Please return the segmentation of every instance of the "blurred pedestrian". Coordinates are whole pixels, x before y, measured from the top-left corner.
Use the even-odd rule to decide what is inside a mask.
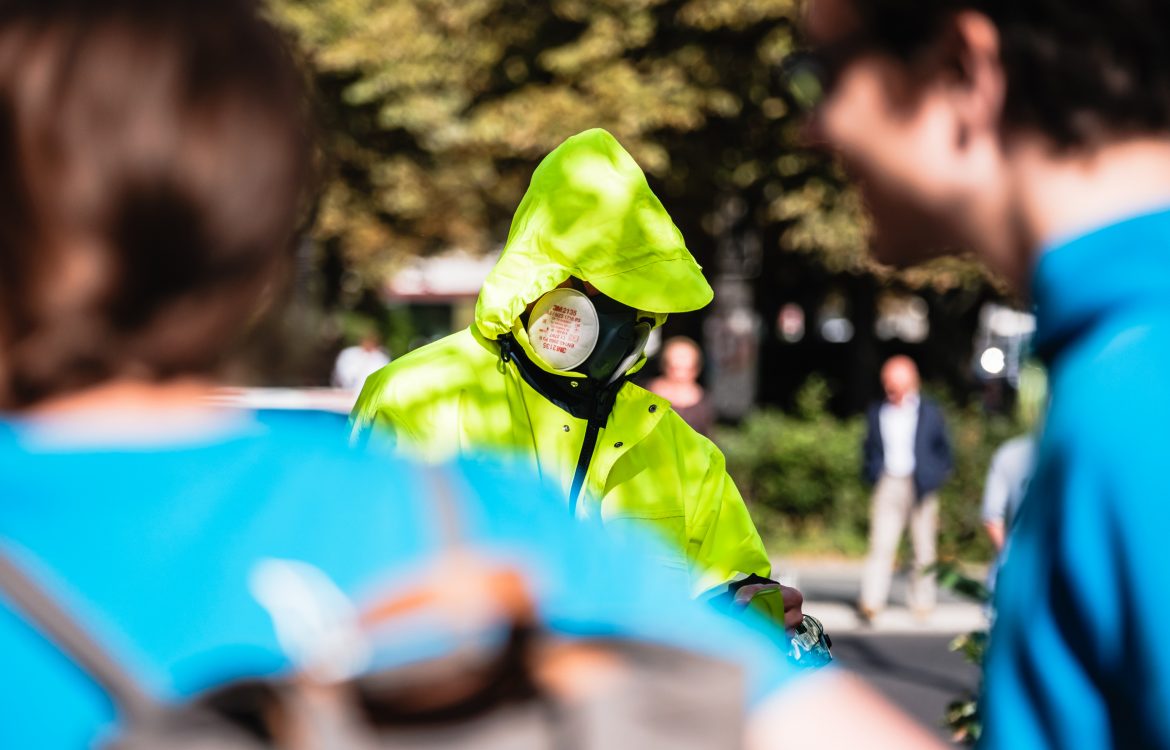
[[[867,429],[862,448],[865,479],[873,486],[870,519],[869,550],[861,584],[859,611],[864,620],[872,621],[887,604],[898,545],[908,524],[914,557],[909,594],[910,607],[918,618],[926,618],[935,606],[937,594],[935,575],[930,568],[936,561],[939,509],[938,491],[952,470],[953,461],[943,413],[934,401],[921,395],[917,366],[908,356],[895,356],[887,360],[880,371],[886,399],[869,407],[866,417]]]
[[[1092,0],[1072,6],[1035,1],[954,0],[927,4],[874,0],[811,0],[805,28],[813,49],[801,89],[818,99],[809,134],[835,148],[858,181],[873,218],[873,252],[881,261],[904,264],[949,251],[973,251],[1020,294],[1031,297],[1037,316],[1035,349],[1050,371],[1052,395],[1031,484],[1014,525],[996,594],[997,615],[987,656],[981,709],[985,747],[1170,747],[1170,641],[1164,634],[1170,615],[1164,572],[1170,568],[1170,473],[1165,468],[1170,399],[1165,383],[1170,357],[1170,51],[1160,31],[1170,27],[1170,4],[1145,0],[1127,3]]]
[[[501,452],[536,470],[563,499],[571,517],[604,519],[615,533],[632,524],[651,529],[669,543],[667,565],[689,570],[695,597],[735,597],[792,626],[801,621],[800,593],[792,589],[778,591],[767,552],[718,448],[687,425],[668,402],[628,380],[645,362],[644,349],[650,332],[671,314],[702,308],[714,294],[665,208],[651,190],[640,167],[611,134],[596,128],[568,138],[540,163],[517,210],[504,250],[480,291],[472,326],[403,356],[367,380],[352,414],[354,439],[391,439],[400,451],[433,459],[486,451]]]
[[[331,383],[334,388],[356,391],[360,389],[367,377],[386,365],[392,360],[381,345],[376,328],[371,327],[362,331],[359,343],[345,348],[337,356],[331,379]]]
[[[985,530],[996,551],[996,557],[989,569],[988,576],[988,588],[993,591],[1004,552],[1008,534],[1016,518],[1030,481],[1035,459],[1036,437],[1030,433],[1012,438],[997,448],[993,455],[985,481],[982,502],[982,517]]]
[[[667,399],[676,413],[696,431],[707,438],[712,436],[716,417],[714,408],[698,379],[703,367],[703,354],[697,343],[688,337],[675,335],[664,343],[661,354],[662,374],[650,382],[647,389]]]

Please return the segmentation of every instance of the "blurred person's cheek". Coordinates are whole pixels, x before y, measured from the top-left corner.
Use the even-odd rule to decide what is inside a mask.
[[[907,68],[888,56],[872,55],[859,58],[843,70],[834,89],[824,101],[816,118],[816,127],[856,184],[870,218],[870,251],[877,261],[896,266],[910,265],[941,253],[953,241],[951,221],[957,210],[955,188],[964,178],[955,172],[962,166],[956,158],[950,109],[934,89],[914,83]]]

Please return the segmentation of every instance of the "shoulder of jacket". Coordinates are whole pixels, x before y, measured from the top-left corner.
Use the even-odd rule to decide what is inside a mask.
[[[671,406],[663,416],[658,428],[671,430],[673,442],[687,453],[691,460],[698,458],[705,459],[708,463],[712,462],[725,463],[724,455],[719,447],[709,438],[700,433],[693,428]]]
[[[921,405],[924,410],[934,415],[942,417],[944,413],[941,404],[937,401],[929,397],[922,397]]]
[[[434,398],[446,389],[457,389],[466,383],[477,381],[482,375],[485,368],[493,367],[498,355],[493,353],[468,330],[464,329],[412,351],[394,360],[370,377],[363,391],[363,399],[375,399],[379,404],[392,408],[395,403],[416,401],[420,396]]]

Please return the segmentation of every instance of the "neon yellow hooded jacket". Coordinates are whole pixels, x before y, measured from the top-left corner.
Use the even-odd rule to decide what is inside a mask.
[[[632,158],[607,131],[590,129],[569,139],[542,160],[516,213],[502,255],[481,288],[473,326],[401,357],[367,379],[352,415],[355,437],[380,426],[393,430],[400,450],[431,460],[487,451],[511,453],[532,464],[544,480],[568,496],[590,427],[536,391],[501,354],[500,338],[510,332],[531,362],[572,387],[588,384],[582,374],[555,372],[533,354],[520,318],[528,305],[572,276],[589,282],[605,295],[663,322],[669,313],[696,310],[714,296],[680,234]],[[624,383],[597,438],[576,509],[578,517],[600,516],[608,527],[631,523],[649,526],[666,539],[674,557],[667,563],[688,568],[695,596],[749,574],[769,575],[770,563],[742,499],[726,471],[723,455],[711,442],[694,431],[670,407],[669,402],[631,383]]]

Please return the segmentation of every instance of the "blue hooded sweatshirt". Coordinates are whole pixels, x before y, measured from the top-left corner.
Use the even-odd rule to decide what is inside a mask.
[[[1012,533],[997,589],[997,618],[986,663],[983,709],[985,722],[984,747],[1050,748],[1170,747],[1170,215],[1170,211],[1135,217],[1050,248],[1041,258],[1032,282],[1038,320],[1037,349],[1050,369],[1052,399],[1033,480]]]

